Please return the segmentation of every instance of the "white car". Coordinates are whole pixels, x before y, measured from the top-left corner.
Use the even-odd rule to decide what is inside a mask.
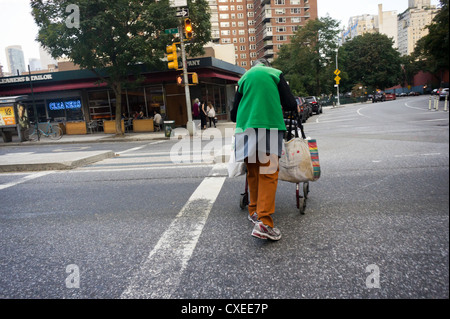
[[[440,90],[439,93],[439,100],[443,100],[447,97],[448,100],[449,90],[449,88],[444,88]]]

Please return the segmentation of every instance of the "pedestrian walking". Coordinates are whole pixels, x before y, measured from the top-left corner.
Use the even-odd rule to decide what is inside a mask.
[[[274,227],[273,215],[275,211],[275,198],[278,181],[278,159],[281,155],[284,134],[286,129],[282,111],[293,111],[297,109],[297,103],[281,71],[271,67],[269,62],[265,59],[259,59],[254,62],[252,68],[245,73],[239,81],[231,114],[231,121],[236,122],[235,145],[235,151],[236,161],[245,161],[247,168],[247,178],[249,190],[249,212],[248,219],[254,223],[252,236],[262,239],[281,240],[281,233],[279,229]]]
[[[200,111],[201,127],[202,131],[204,129],[206,129],[207,121],[207,108],[205,104],[205,102],[201,102]]]
[[[198,98],[197,97],[194,101],[194,103],[192,109],[192,113],[193,119],[198,119],[199,117],[199,112],[200,102]]]
[[[214,107],[211,102],[208,102],[207,109],[207,114],[209,121],[209,127],[213,126],[211,125],[213,124],[215,128],[216,126],[215,117],[216,115]]]

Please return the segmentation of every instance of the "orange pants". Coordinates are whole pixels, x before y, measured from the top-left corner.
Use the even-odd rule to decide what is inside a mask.
[[[273,228],[274,224],[271,216],[275,210],[275,199],[278,181],[278,172],[279,174],[278,161],[276,164],[276,170],[274,173],[270,174],[261,173],[261,167],[266,168],[270,165],[270,160],[265,163],[261,163],[257,157],[256,163],[249,163],[247,157],[245,160],[247,167],[247,177],[249,192],[249,203],[248,207],[250,215],[251,214],[256,211],[258,215],[258,219],[268,226]]]

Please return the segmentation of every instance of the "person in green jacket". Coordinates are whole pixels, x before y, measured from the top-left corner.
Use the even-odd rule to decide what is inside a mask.
[[[234,105],[231,111],[231,121],[236,122],[235,145],[235,151],[236,161],[245,161],[247,168],[247,177],[249,189],[249,213],[248,217],[254,224],[252,236],[262,239],[281,240],[281,233],[279,229],[274,227],[272,215],[275,210],[275,197],[278,181],[278,159],[281,155],[284,134],[286,127],[283,116],[283,111],[297,111],[297,103],[281,71],[271,67],[269,62],[265,59],[258,59],[253,64],[252,68],[246,72],[238,82],[238,86],[235,96]]]

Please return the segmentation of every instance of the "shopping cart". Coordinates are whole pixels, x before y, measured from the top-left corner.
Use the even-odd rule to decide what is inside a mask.
[[[304,140],[306,137],[303,128],[302,122],[297,112],[284,112],[284,119],[287,129],[284,138],[285,141],[288,141],[294,137],[299,137],[299,132]],[[305,214],[306,203],[310,189],[309,186],[309,182],[304,182],[300,183],[296,183],[296,206],[299,211],[301,215]],[[247,172],[245,175],[245,187],[244,192],[240,194],[240,207],[243,211],[248,205],[249,203],[249,194],[248,189]]]

